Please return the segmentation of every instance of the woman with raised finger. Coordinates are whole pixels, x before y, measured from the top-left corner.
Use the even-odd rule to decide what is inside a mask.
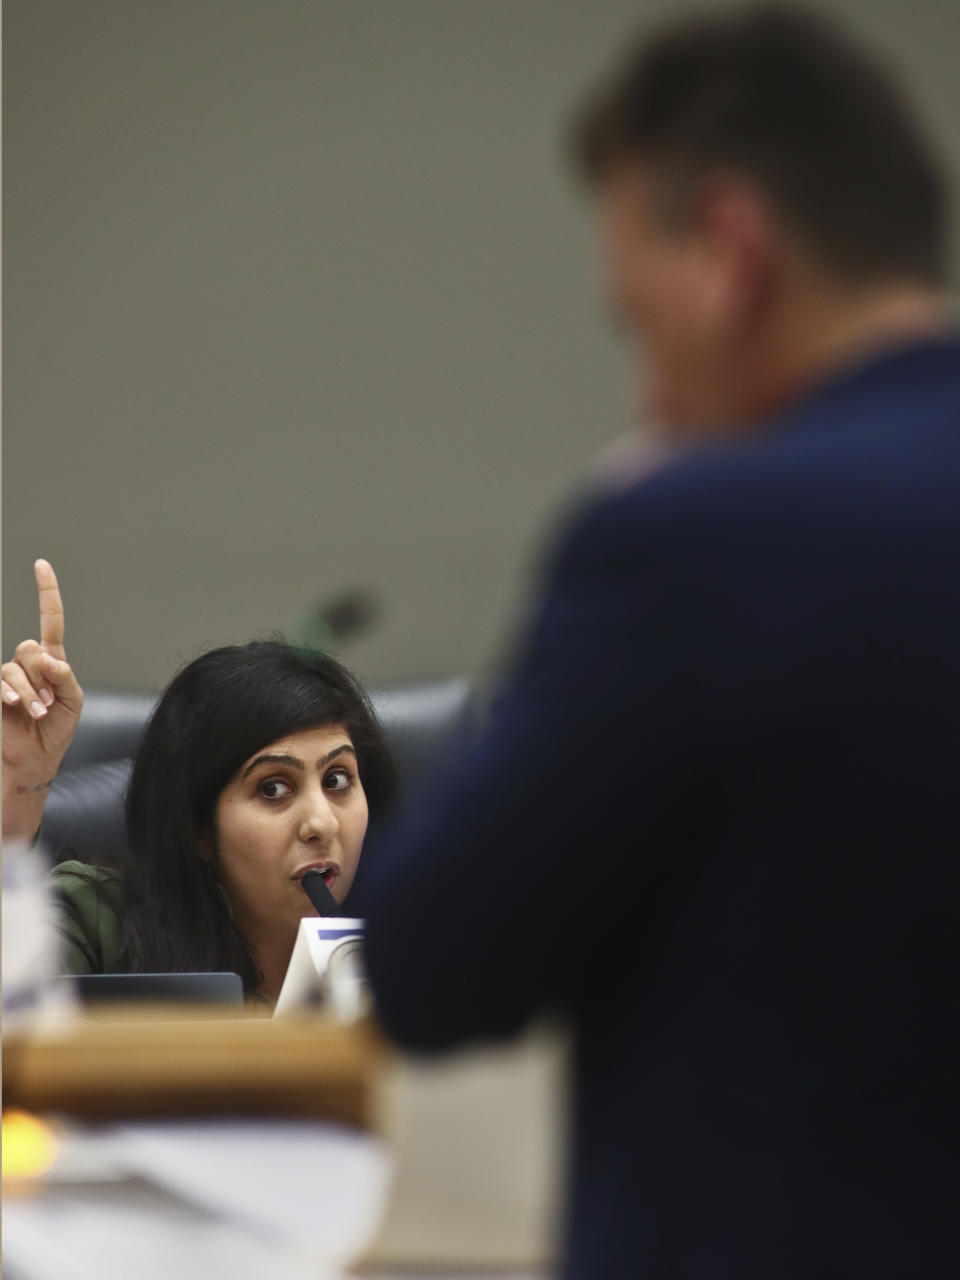
[[[397,789],[392,762],[365,694],[345,669],[327,655],[294,650],[282,642],[265,641],[213,650],[187,665],[164,692],[149,722],[133,770],[127,798],[127,821],[131,860],[124,869],[71,861],[59,864],[53,874],[61,898],[66,967],[73,972],[235,971],[241,975],[249,998],[269,1002],[277,998],[301,917],[315,913],[298,881],[307,868],[318,868],[335,899],[342,901],[353,882],[370,818],[378,818],[396,802]],[[32,697],[17,672],[10,686],[19,696],[8,702],[4,667],[4,724],[15,714],[24,733],[47,718],[30,709],[41,692],[31,678]],[[37,829],[45,792],[29,792],[27,752],[9,770],[33,801],[18,817],[20,835]],[[42,756],[48,786],[72,734],[72,727],[61,749]],[[27,667],[36,674],[47,668],[30,648]]]

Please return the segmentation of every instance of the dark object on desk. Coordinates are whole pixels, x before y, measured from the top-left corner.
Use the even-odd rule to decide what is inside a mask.
[[[240,975],[230,972],[206,972],[208,973],[104,974],[79,974],[72,979],[84,1004],[91,1004],[111,1002],[140,1003],[155,1001],[243,1005],[243,987]]]
[[[328,888],[321,873],[315,869],[310,869],[304,873],[300,880],[301,885],[319,915],[323,917],[335,917],[344,915],[341,907]]]
[[[311,604],[286,631],[287,639],[296,646],[310,648],[322,652],[341,653],[348,644],[368,631],[379,620],[382,613],[382,602],[377,592],[361,585],[345,588]]]

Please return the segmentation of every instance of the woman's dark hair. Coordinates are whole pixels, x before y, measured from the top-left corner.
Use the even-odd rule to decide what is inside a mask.
[[[122,889],[121,916],[124,925],[128,967],[133,972],[230,970],[240,974],[249,992],[262,980],[248,948],[232,920],[228,903],[208,863],[197,854],[201,840],[211,832],[218,798],[245,760],[278,738],[320,725],[342,723],[351,737],[372,823],[383,817],[399,798],[394,767],[369,699],[353,677],[332,657],[274,640],[218,648],[189,663],[168,686],[148,723],[132,773],[127,798],[127,824],[132,863]]]
[[[948,195],[934,151],[895,83],[881,63],[826,17],[797,6],[763,4],[682,16],[637,43],[576,118],[572,140],[575,164],[593,185],[624,163],[639,159],[652,169],[667,218],[682,221],[705,177],[721,168],[739,171],[758,182],[826,264],[850,279],[909,277],[940,285],[947,276]]]

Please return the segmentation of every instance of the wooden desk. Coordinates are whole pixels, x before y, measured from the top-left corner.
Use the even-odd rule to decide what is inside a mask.
[[[334,1119],[367,1129],[372,1121],[374,1087],[386,1053],[371,1025],[342,1026],[315,1014],[275,1020],[246,1017],[205,1016],[197,1007],[160,1011],[153,1007],[147,1010],[130,1009],[82,1019],[66,1030],[9,1035],[3,1041],[3,1103],[36,1112],[59,1111],[82,1117],[110,1118],[134,1116],[244,1114],[299,1115]]]
[[[161,1013],[152,1005],[149,1011],[127,1010],[119,1021],[114,1010],[81,1021],[64,1031],[6,1037],[3,1048],[4,1102],[27,1110],[99,1121],[128,1117],[299,1116],[344,1123],[379,1136],[397,1163],[392,1189],[379,1229],[354,1261],[370,1272],[394,1277],[424,1273],[537,1275],[546,1270],[554,1251],[557,1176],[563,1165],[560,1126],[565,1049],[551,1037],[536,1035],[500,1050],[488,1046],[425,1062],[388,1053],[371,1025],[341,1026],[315,1014],[272,1020],[236,1016],[198,1017],[196,1008]],[[61,1196],[64,1213],[71,1205],[67,1191],[47,1189],[51,1223]],[[322,1144],[318,1138],[318,1187],[336,1177],[336,1170],[322,1168]],[[104,1187],[91,1204],[95,1213],[110,1207],[112,1191]],[[180,1256],[165,1272],[190,1276]],[[20,1229],[26,1231],[31,1214],[20,1207]],[[302,1178],[290,1195],[303,1193]],[[45,1217],[34,1224],[42,1236]]]

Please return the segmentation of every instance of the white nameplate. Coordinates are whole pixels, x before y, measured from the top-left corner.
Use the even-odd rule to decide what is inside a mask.
[[[306,917],[301,919],[294,947],[273,1016],[280,1016],[335,995],[331,981],[335,969],[346,968],[350,970],[350,979],[346,985],[355,987],[359,968],[359,954],[363,937],[364,921],[356,918],[330,917]]]

